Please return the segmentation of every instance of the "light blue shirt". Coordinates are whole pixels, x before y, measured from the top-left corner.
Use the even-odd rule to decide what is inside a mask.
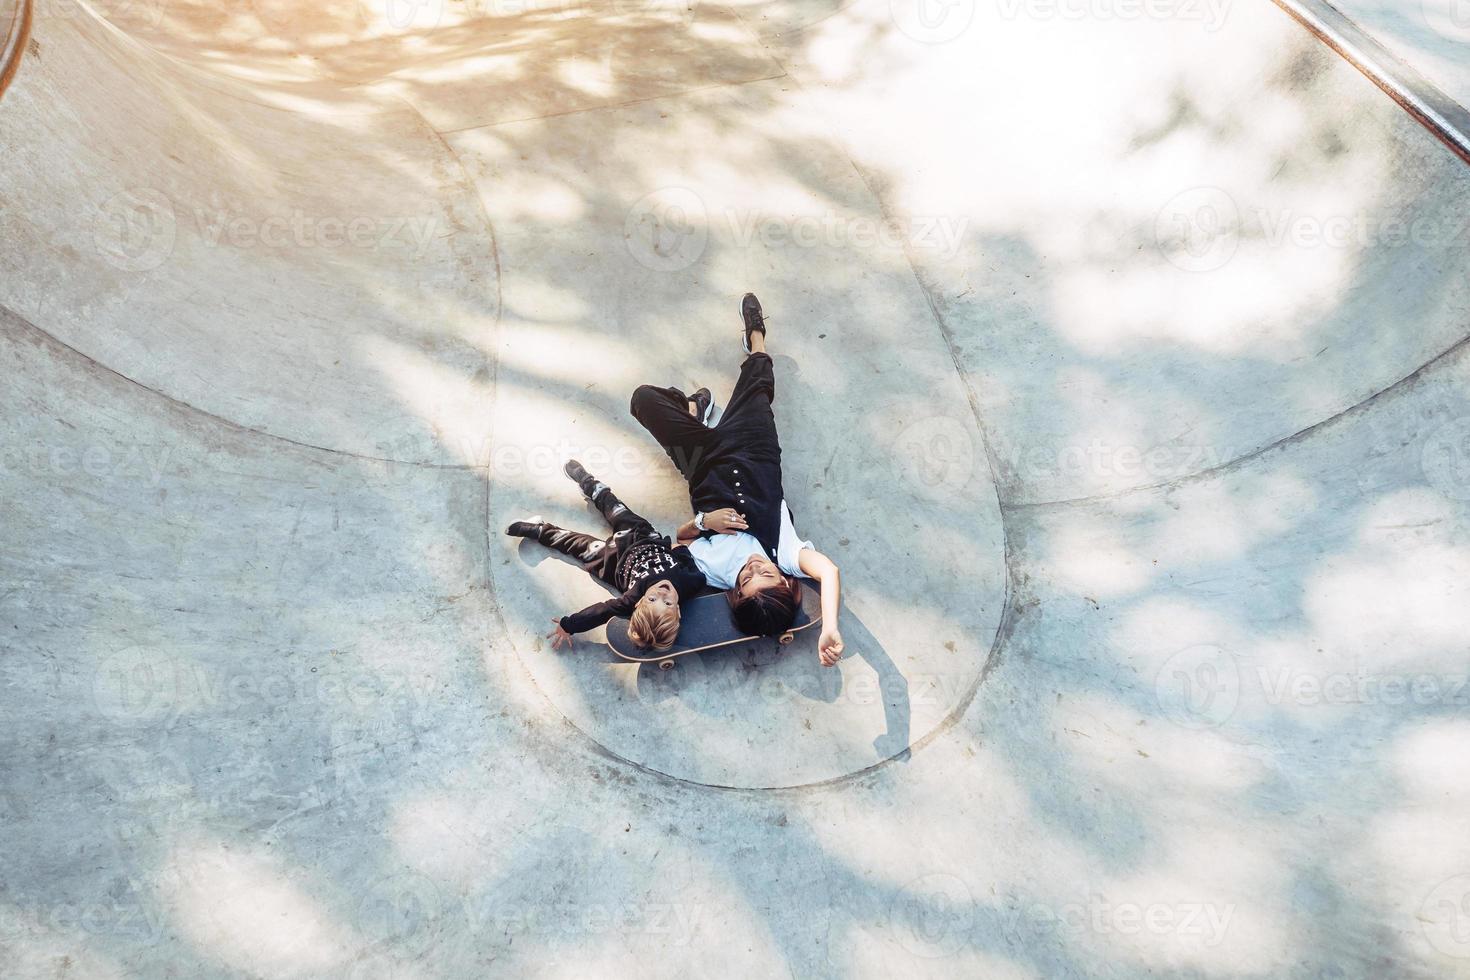
[[[719,534],[695,540],[688,547],[700,571],[712,587],[726,591],[736,585],[736,577],[752,554],[765,555],[765,551],[757,538],[747,532],[737,532],[732,534]],[[801,540],[794,526],[784,499],[781,504],[781,520],[776,562],[784,573],[794,576],[802,575],[799,565],[800,550],[815,548],[811,541]]]

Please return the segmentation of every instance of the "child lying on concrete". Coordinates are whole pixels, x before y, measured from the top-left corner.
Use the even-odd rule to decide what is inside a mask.
[[[640,648],[662,651],[672,647],[680,628],[680,601],[696,596],[707,585],[687,547],[677,546],[619,500],[608,487],[587,473],[577,460],[568,460],[563,471],[578,484],[586,498],[598,507],[614,533],[606,539],[557,527],[537,517],[510,524],[505,533],[534,540],[577,559],[588,573],[622,591],[621,595],[552,621],[556,627],[549,635],[554,649],[571,644],[573,634],[590,630],[618,615],[629,619],[628,637]]]

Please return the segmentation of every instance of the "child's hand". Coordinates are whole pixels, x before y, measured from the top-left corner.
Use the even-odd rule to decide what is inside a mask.
[[[553,651],[559,649],[564,645],[570,648],[573,643],[573,635],[564,630],[560,624],[560,619],[551,619],[555,625],[555,629],[546,635],[552,640]]]
[[[839,660],[843,651],[844,647],[840,632],[835,628],[824,629],[818,641],[820,663],[826,667],[834,666]]]
[[[706,528],[721,533],[735,533],[747,530],[748,526],[743,515],[729,507],[711,511],[705,515],[704,523]]]

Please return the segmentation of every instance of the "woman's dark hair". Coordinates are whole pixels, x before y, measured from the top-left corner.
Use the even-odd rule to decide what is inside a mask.
[[[740,631],[748,635],[778,636],[791,627],[801,607],[801,585],[795,577],[783,575],[780,582],[742,598],[737,587],[726,592],[734,623]]]

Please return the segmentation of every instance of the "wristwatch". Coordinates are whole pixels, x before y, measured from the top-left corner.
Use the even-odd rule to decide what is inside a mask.
[[[705,515],[701,512],[696,514],[694,521],[694,524],[697,530],[702,531],[706,530],[704,519]]]

